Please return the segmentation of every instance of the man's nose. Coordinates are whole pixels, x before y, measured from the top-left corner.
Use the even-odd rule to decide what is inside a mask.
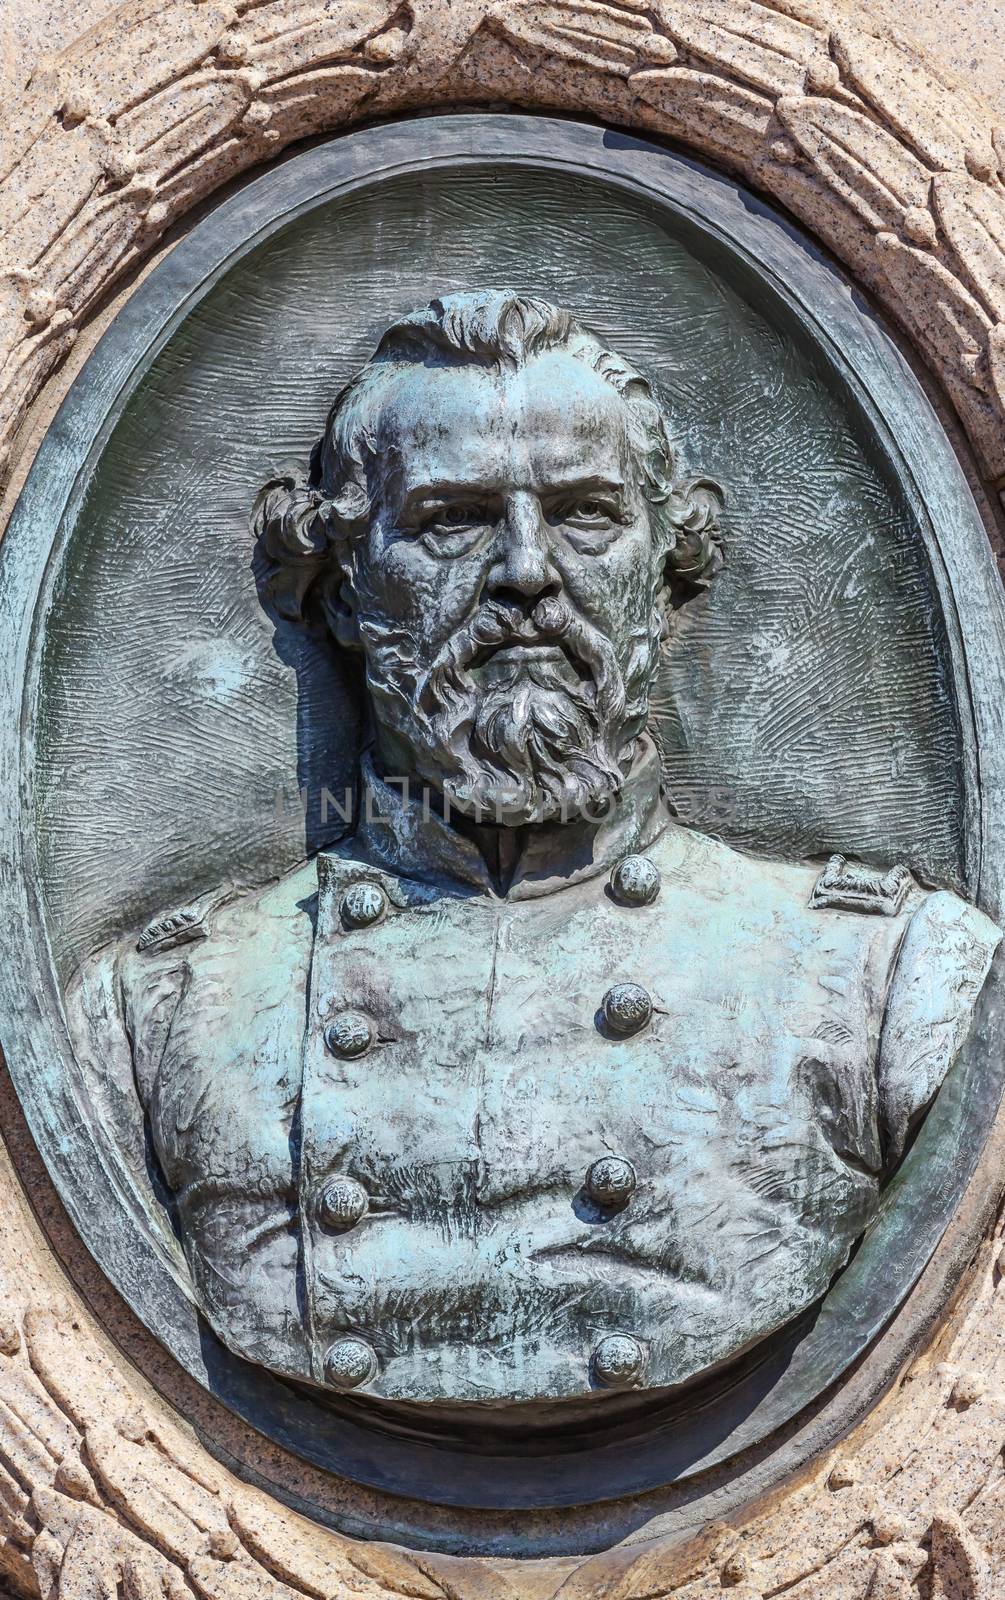
[[[489,574],[488,587],[493,596],[516,601],[522,605],[559,592],[562,586],[561,579],[552,562],[545,520],[537,497],[525,492],[517,492],[508,499],[505,516],[498,535],[499,549]]]

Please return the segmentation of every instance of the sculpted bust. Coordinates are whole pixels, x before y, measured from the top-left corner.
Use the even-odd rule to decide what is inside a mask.
[[[558,307],[503,291],[449,296],[389,327],[370,362],[336,399],[305,479],[274,479],[254,510],[268,602],[290,618],[322,620],[337,647],[356,658],[369,727],[351,833],[274,884],[210,893],[95,953],[71,983],[67,1013],[92,1102],[146,1187],[148,1151],[185,1251],[197,1305],[230,1350],[287,1377],[396,1402],[468,1408],[551,1400],[594,1407],[605,1390],[678,1386],[742,1354],[820,1299],[875,1213],[882,1187],[963,1043],[1000,932],[954,892],[919,887],[905,868],[756,859],[677,823],[662,792],[659,753],[648,730],[650,687],[677,612],[712,582],[722,562],[716,485],[677,477],[667,421],[646,378]]]

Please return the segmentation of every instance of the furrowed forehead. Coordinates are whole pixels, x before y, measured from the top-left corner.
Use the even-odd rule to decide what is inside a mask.
[[[374,445],[385,468],[408,481],[428,474],[465,481],[500,480],[560,472],[621,470],[627,439],[626,404],[616,390],[586,364],[565,352],[555,351],[533,357],[523,366],[498,370],[474,363],[402,367],[371,402]]]

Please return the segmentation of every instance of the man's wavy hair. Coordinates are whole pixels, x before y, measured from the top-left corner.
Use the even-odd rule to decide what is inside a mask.
[[[665,601],[675,608],[708,586],[723,563],[719,520],[723,491],[709,478],[676,478],[676,456],[665,417],[644,375],[561,308],[542,299],[500,290],[447,295],[389,325],[371,359],[338,395],[330,411],[322,437],[312,449],[307,477],[291,471],[270,479],[257,496],[251,524],[259,542],[261,598],[283,618],[301,622],[313,616],[316,599],[336,607],[339,582],[338,546],[358,535],[368,525],[380,456],[376,429],[381,406],[401,371],[413,365],[479,365],[497,370],[518,369],[539,354],[558,350],[579,360],[605,380],[624,399],[631,447],[641,470],[640,490],[659,511],[659,524],[667,541]]]

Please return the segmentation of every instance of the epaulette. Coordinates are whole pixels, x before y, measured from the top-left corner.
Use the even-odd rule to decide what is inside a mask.
[[[233,886],[226,887],[201,896],[166,914],[159,916],[146,925],[137,938],[136,947],[137,952],[164,951],[209,937],[209,913],[234,894]]]
[[[903,865],[899,864],[885,871],[859,863],[849,863],[842,854],[834,854],[814,885],[810,898],[810,907],[862,912],[892,916],[901,910],[913,883],[911,872]]]

